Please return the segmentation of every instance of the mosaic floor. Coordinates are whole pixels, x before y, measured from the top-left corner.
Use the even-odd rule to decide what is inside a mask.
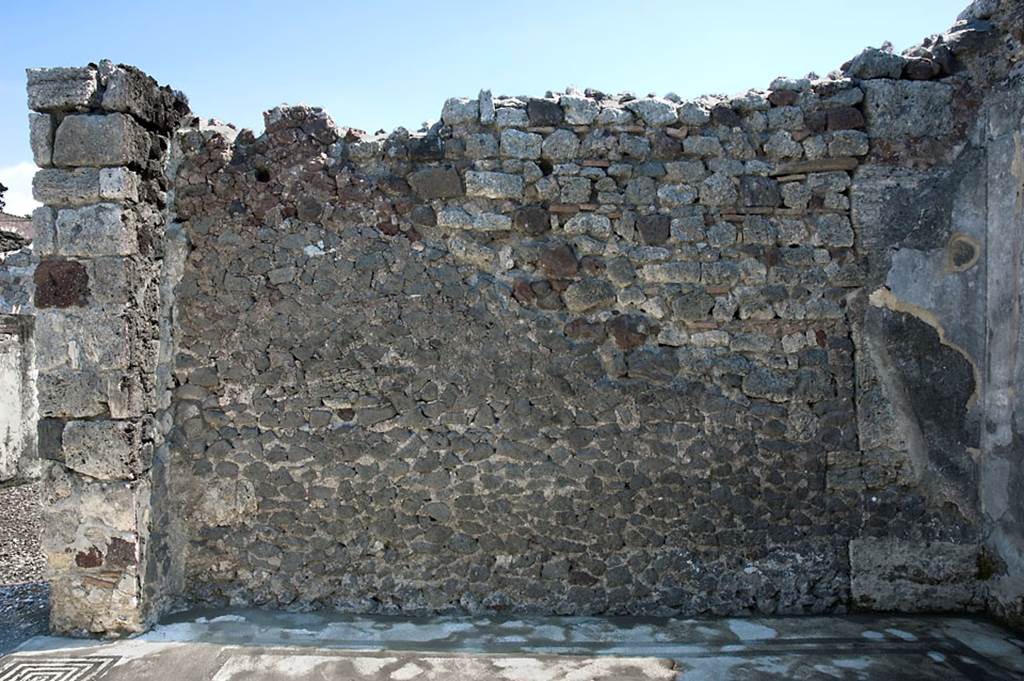
[[[512,619],[443,617],[424,619],[281,613],[249,610],[195,611],[174,616],[143,637],[108,643],[37,636],[0,661],[0,681],[112,681],[146,679],[235,681],[254,680],[439,681],[443,679],[530,681],[651,680],[914,679],[999,681],[1024,678],[1024,640],[986,620],[960,617],[827,617],[679,620],[596,618],[526,618]]]

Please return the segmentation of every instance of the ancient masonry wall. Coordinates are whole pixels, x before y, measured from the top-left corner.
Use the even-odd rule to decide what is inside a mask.
[[[778,79],[766,90],[690,101],[573,91],[542,97],[451,98],[431,128],[376,136],[338,126],[320,109],[287,106],[267,112],[263,135],[185,117],[184,101],[131,68],[110,65],[29,72],[34,142],[40,164],[35,283],[41,453],[46,460],[55,631],[110,633],[142,629],[162,610],[184,604],[233,604],[393,613],[712,614],[840,612],[855,609],[993,611],[1010,620],[1024,613],[1019,377],[1022,178],[1021,7],[988,0],[974,4],[954,28],[901,55],[870,49],[826,79]]]
[[[172,133],[187,108],[183,99],[136,70],[104,62],[98,66],[30,71],[28,83],[32,142],[39,170],[34,181],[34,195],[47,205],[34,213],[34,250],[40,261],[34,271],[35,335],[37,341],[39,448],[43,461],[45,531],[43,539],[52,599],[51,627],[55,632],[115,634],[143,630],[164,606],[165,594],[172,584],[164,544],[166,431],[170,394],[159,370],[169,338],[161,334],[161,313],[168,314],[161,286],[168,186],[164,171]]]

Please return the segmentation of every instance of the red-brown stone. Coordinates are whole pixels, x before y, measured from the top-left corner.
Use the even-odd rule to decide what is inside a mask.
[[[547,277],[555,279],[568,278],[574,276],[578,270],[578,264],[575,256],[571,248],[563,243],[545,250],[538,259],[538,267]]]
[[[768,96],[769,102],[774,106],[779,107],[792,106],[799,100],[799,93],[791,90],[778,90],[776,91],[772,91]]]
[[[638,315],[627,315],[615,316],[606,323],[607,331],[621,350],[626,351],[637,348],[645,342],[647,338],[645,319]]]
[[[603,324],[593,322],[589,322],[584,319],[574,319],[566,324],[563,331],[568,338],[580,341],[589,341],[599,344],[603,342],[606,337],[606,332]]]
[[[536,297],[529,281],[522,279],[517,279],[513,284],[513,297],[522,304],[529,304],[533,302]]]
[[[827,114],[822,111],[814,111],[804,113],[804,120],[806,128],[813,133],[819,133],[825,131],[827,124]]]
[[[76,555],[75,560],[77,566],[85,568],[99,567],[103,561],[103,555],[97,547],[93,546],[86,552],[80,552]]]
[[[137,560],[136,553],[136,544],[116,537],[109,542],[107,549],[106,565],[111,568],[122,569],[130,566],[136,564]]]
[[[932,60],[927,58],[917,58],[909,61],[904,68],[904,76],[909,79],[914,80],[930,80],[939,76],[942,70],[939,64]]]
[[[89,291],[89,282],[88,273],[84,264],[78,261],[53,259],[41,261],[34,272],[35,294],[35,305],[40,308],[62,308],[85,305],[88,301]]]
[[[827,116],[827,126],[829,131],[862,129],[865,125],[865,120],[864,116],[860,110],[853,107],[844,107],[830,110]]]

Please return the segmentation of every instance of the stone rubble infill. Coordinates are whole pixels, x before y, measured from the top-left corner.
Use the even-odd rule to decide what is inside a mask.
[[[178,301],[180,326],[172,475],[188,530],[187,601],[422,615],[438,612],[661,614],[814,613],[877,606],[979,610],[986,599],[978,571],[981,528],[913,481],[907,451],[893,444],[860,451],[859,432],[890,416],[884,403],[859,423],[851,302],[865,286],[883,285],[889,243],[869,241],[872,226],[853,224],[853,177],[864,168],[940,163],[974,115],[957,107],[980,24],[917,47],[913,58],[871,49],[828,78],[777,79],[766,90],[693,99],[580,91],[513,97],[484,92],[444,102],[439,121],[416,132],[369,133],[338,127],[321,108],[283,106],[266,113],[264,135],[197,120],[178,135],[175,208],[192,247]],[[967,454],[961,444],[934,448],[950,458]],[[938,348],[921,354],[939,364],[951,361]],[[923,80],[926,59],[941,65]],[[948,48],[962,63],[937,56]]]

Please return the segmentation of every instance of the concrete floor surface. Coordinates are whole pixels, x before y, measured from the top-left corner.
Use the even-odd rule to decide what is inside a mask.
[[[131,640],[107,643],[44,637],[31,638],[13,654],[0,658],[0,681],[254,680],[411,681],[459,680],[530,681],[765,680],[842,679],[880,681],[915,679],[1000,681],[1024,678],[1024,640],[986,620],[966,617],[867,616],[690,620],[631,618],[536,618],[440,617],[419,619],[235,610],[227,611],[193,611],[173,616],[149,633]]]

